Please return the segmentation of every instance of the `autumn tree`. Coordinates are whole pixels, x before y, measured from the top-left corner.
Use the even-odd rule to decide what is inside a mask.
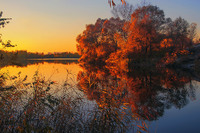
[[[143,6],[136,8],[133,12],[131,16],[131,20],[125,19],[126,21],[123,28],[123,32],[115,34],[115,36],[117,39],[118,46],[118,50],[110,55],[110,57],[107,61],[107,64],[111,65],[112,67],[119,68],[125,70],[129,65],[134,60],[141,58],[143,57],[141,56],[147,57],[152,55],[152,50],[157,50],[160,44],[161,39],[162,41],[162,37],[160,34],[161,29],[161,25],[163,25],[165,21],[164,12],[157,7],[158,6],[146,5],[148,6]],[[130,9],[130,6],[127,6],[128,10]],[[125,12],[128,13],[130,12]]]
[[[104,65],[106,64],[110,67],[122,69],[127,69],[130,65],[147,61],[146,64],[154,64],[163,58],[165,61],[163,62],[175,62],[177,55],[187,54],[186,48],[189,48],[193,43],[196,33],[196,24],[194,23],[190,24],[184,19],[180,17],[174,20],[174,21],[170,18],[166,18],[163,10],[156,6],[148,5],[137,7],[134,11],[133,6],[126,4],[128,5],[122,5],[113,9],[113,13],[116,18],[106,19],[98,19],[95,25],[91,24],[87,26],[85,31],[77,37],[77,43],[78,41],[77,49],[81,57],[79,61],[92,64]],[[152,62],[153,59],[156,62]],[[131,14],[132,10],[134,12]]]
[[[165,18],[164,11],[159,8],[159,7],[151,5],[146,6],[138,7],[133,13],[129,22],[124,27],[127,35],[124,40],[124,35],[119,35],[118,42],[122,41],[123,43],[117,53],[119,54],[111,54],[110,62],[113,62],[113,60],[117,60],[117,56],[122,57],[123,53],[126,52],[126,57],[129,61],[128,62],[129,64],[133,62],[138,59],[143,62],[145,60],[141,60],[143,57],[148,59],[146,61],[155,56],[154,54],[160,52],[160,56],[156,56],[157,59],[162,57],[166,55],[166,59],[172,62],[176,61],[177,55],[183,55],[188,53],[185,49],[190,47],[193,43],[196,33],[196,24],[194,23],[190,24],[184,19],[180,17],[174,20],[173,22],[171,18]],[[171,54],[172,58],[170,59]]]
[[[77,45],[77,50],[78,52],[81,56],[80,61],[83,62],[94,63],[98,63],[99,65],[104,64],[105,60],[108,58],[111,53],[117,50],[117,43],[115,38],[114,37],[115,33],[120,32],[122,32],[122,28],[124,24],[124,21],[119,19],[119,18],[113,18],[109,19],[98,19],[94,25],[92,24],[86,26],[86,30],[82,31],[84,32],[78,36],[77,39],[78,44]]]
[[[191,23],[189,27],[188,33],[188,37],[190,41],[190,45],[192,45],[194,42],[195,37],[196,39],[197,31],[197,24],[195,23]]]
[[[163,11],[156,6],[149,5],[147,6],[139,7],[133,12],[131,20],[129,23],[129,27],[127,31],[128,33],[127,32],[128,35],[126,45],[126,49],[128,49],[129,55],[128,59],[129,58],[132,58],[133,54],[136,53],[140,53],[144,55],[148,56],[152,54],[152,50],[155,50],[158,46],[159,48],[159,44],[162,39],[159,33],[160,33],[161,27],[165,21],[165,16]]]
[[[196,36],[196,32],[197,24],[195,23],[191,23],[191,24],[186,20],[181,17],[177,17],[173,22],[169,17],[167,20],[164,27],[162,32],[167,36],[165,37],[172,39],[174,44],[173,48],[174,47],[176,49],[183,49],[189,47],[193,44],[194,39]]]
[[[188,33],[189,23],[184,19],[180,17],[176,19],[175,19],[173,23],[173,29],[172,33],[173,31],[173,35],[172,37],[175,42],[177,48],[184,48],[187,43],[188,45],[188,41],[187,39]]]

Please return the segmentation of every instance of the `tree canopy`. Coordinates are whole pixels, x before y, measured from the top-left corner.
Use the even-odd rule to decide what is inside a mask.
[[[127,19],[126,14],[119,18],[117,13],[121,13],[117,11],[115,13],[115,18],[105,19],[98,19],[95,24],[87,25],[85,30],[77,38],[77,50],[81,56],[80,61],[84,63],[99,64],[103,65],[108,64],[115,66],[122,64],[124,64],[118,68],[123,68],[129,66],[133,64],[139,60],[151,60],[154,58],[164,61],[165,63],[169,63],[174,61],[178,55],[187,54],[187,48],[191,47],[194,43],[193,41],[195,37],[196,33],[196,23],[190,23],[183,18],[179,17],[174,20],[170,18],[166,18],[163,10],[156,6],[151,5],[147,5],[138,7],[130,14],[130,12],[133,8],[129,5],[127,10],[120,10],[124,13],[128,13],[128,15],[132,17]]]

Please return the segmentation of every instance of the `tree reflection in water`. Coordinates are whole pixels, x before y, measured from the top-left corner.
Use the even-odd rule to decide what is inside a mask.
[[[174,107],[180,109],[187,105],[190,99],[195,99],[195,90],[191,81],[193,79],[187,73],[185,74],[181,72],[171,70],[166,68],[142,69],[123,70],[110,68],[112,67],[99,68],[87,65],[88,66],[83,67],[77,76],[79,92],[76,87],[69,82],[70,77],[62,86],[58,85],[53,81],[48,81],[36,74],[31,83],[23,82],[26,81],[26,77],[20,77],[20,75],[11,77],[5,74],[1,74],[0,81],[1,85],[0,92],[0,132],[105,132],[148,131],[149,123],[151,121],[157,120],[164,115],[165,110]],[[3,88],[5,80],[10,80],[13,82],[13,86],[9,88]]]
[[[102,127],[105,131],[113,131],[121,129],[129,129],[135,127],[134,131],[148,131],[148,126],[145,122],[156,120],[164,114],[165,110],[174,107],[181,109],[188,104],[190,98],[194,99],[195,98],[193,85],[192,85],[190,76],[184,75],[184,73],[180,72],[179,73],[169,69],[165,68],[157,68],[148,70],[146,69],[142,69],[126,70],[126,72],[119,71],[111,69],[109,67],[100,69],[90,66],[86,66],[88,67],[83,67],[83,71],[80,71],[78,75],[78,85],[80,90],[84,92],[88,99],[96,102],[98,107],[98,112],[100,113],[95,114],[94,118],[97,123],[98,120],[98,127]],[[191,84],[189,88],[185,86],[187,83]],[[95,130],[102,131],[97,129]]]

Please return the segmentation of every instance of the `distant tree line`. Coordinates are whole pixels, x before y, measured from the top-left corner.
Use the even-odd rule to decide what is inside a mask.
[[[42,53],[35,52],[37,53],[32,52],[28,52],[25,50],[20,50],[11,52],[2,50],[0,50],[0,52],[2,55],[1,59],[5,59],[3,58],[8,59],[14,60],[21,59],[25,59],[40,58],[78,58],[80,57],[78,53],[76,51],[75,53],[69,52],[64,52],[50,53],[46,54]]]

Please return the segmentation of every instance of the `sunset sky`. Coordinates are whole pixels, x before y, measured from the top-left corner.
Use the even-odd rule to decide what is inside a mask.
[[[17,44],[17,48],[13,48],[10,50],[27,50],[33,52],[53,52],[76,51],[76,39],[77,35],[81,33],[85,29],[85,25],[93,23],[93,25],[98,18],[110,18],[111,14],[110,12],[112,8],[108,5],[107,0],[0,0],[0,11],[3,11],[3,17],[8,17],[12,18],[11,22],[3,28],[0,29],[0,33],[3,35],[2,38],[4,40],[11,40],[13,44]],[[199,25],[198,28],[198,33],[200,33],[200,14],[200,0],[150,0],[151,3],[158,6],[164,10],[166,17],[170,17],[173,19],[180,16],[184,18],[190,22],[195,22]],[[141,0],[126,0],[130,3],[135,4],[140,3]],[[119,1],[121,0],[114,0]]]

